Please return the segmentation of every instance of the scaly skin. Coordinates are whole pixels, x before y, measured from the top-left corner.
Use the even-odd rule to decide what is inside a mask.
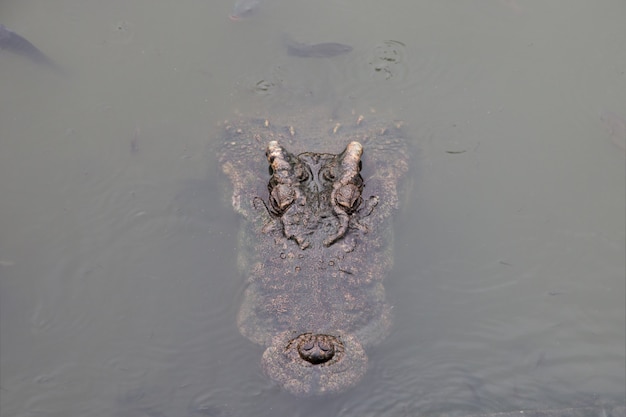
[[[240,332],[254,342],[266,347],[262,361],[264,372],[293,395],[306,396],[341,392],[356,384],[367,370],[367,358],[364,348],[379,342],[388,332],[391,322],[391,308],[386,302],[382,282],[391,269],[393,237],[391,217],[399,202],[398,187],[408,168],[409,158],[408,145],[399,126],[360,119],[346,125],[316,119],[312,114],[307,125],[300,117],[298,125],[277,126],[263,119],[224,123],[224,138],[219,153],[221,167],[233,184],[233,208],[244,216],[240,237],[239,265],[248,280],[238,319]]]

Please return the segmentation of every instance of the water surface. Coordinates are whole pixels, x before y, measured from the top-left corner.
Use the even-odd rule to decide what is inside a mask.
[[[623,403],[625,383],[625,157],[613,141],[597,109],[607,109],[622,118],[626,103],[625,2],[605,0],[414,2],[273,0],[262,4],[263,12],[238,25],[228,18],[234,2],[78,1],[6,0],[0,6],[1,24],[17,30],[73,75],[66,80],[9,53],[0,55],[0,377],[2,416],[356,416],[459,415],[520,409]],[[262,375],[258,362],[262,349],[240,335],[235,323],[245,279],[237,274],[237,217],[230,207],[210,144],[217,140],[217,122],[242,115],[269,116],[277,112],[305,112],[309,106],[328,106],[329,116],[342,120],[363,116],[403,120],[416,149],[411,190],[396,221],[395,268],[384,284],[396,318],[390,338],[367,353],[371,364],[362,382],[346,394],[321,400],[299,400],[281,391]],[[288,56],[279,34],[317,43],[344,42],[354,50],[334,59],[298,59]]]

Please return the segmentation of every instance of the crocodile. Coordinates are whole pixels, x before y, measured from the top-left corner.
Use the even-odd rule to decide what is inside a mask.
[[[240,332],[253,342],[265,347],[261,362],[264,373],[290,393],[301,397],[340,393],[356,385],[366,372],[368,360],[365,349],[378,343],[388,334],[392,321],[392,310],[386,299],[383,282],[393,265],[392,247],[393,243],[392,215],[398,207],[409,163],[409,146],[400,122],[371,121],[361,117],[345,124],[307,113],[296,118],[295,123],[253,119],[224,122],[218,153],[221,167],[232,183],[232,205],[243,217],[239,238],[238,265],[247,282],[237,320]]]

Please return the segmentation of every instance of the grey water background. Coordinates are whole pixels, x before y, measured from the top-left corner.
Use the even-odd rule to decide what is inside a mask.
[[[234,1],[79,0],[6,0],[0,3],[0,22],[32,42],[67,72],[62,75],[0,50],[0,416],[52,416],[422,416],[625,403],[626,170],[623,121],[626,117],[626,3],[622,0],[468,0],[464,1],[262,0],[254,17],[233,23],[229,18]],[[262,375],[259,364],[263,349],[239,335],[235,321],[244,283],[236,268],[238,219],[224,196],[225,183],[211,151],[223,119],[298,111],[321,104],[346,121],[359,115],[405,121],[407,135],[417,149],[411,173],[412,186],[396,222],[395,267],[384,285],[395,315],[393,331],[383,343],[368,351],[370,366],[365,378],[353,390],[334,397],[301,400],[284,393]],[[352,53],[330,59],[290,58],[280,40],[284,32],[300,42],[340,42],[353,46]]]

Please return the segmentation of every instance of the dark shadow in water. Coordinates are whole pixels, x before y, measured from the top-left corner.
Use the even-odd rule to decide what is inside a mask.
[[[40,66],[50,68],[61,73],[64,72],[59,66],[29,41],[20,35],[8,29],[4,25],[0,24],[0,50],[5,50],[18,55],[25,57]]]

